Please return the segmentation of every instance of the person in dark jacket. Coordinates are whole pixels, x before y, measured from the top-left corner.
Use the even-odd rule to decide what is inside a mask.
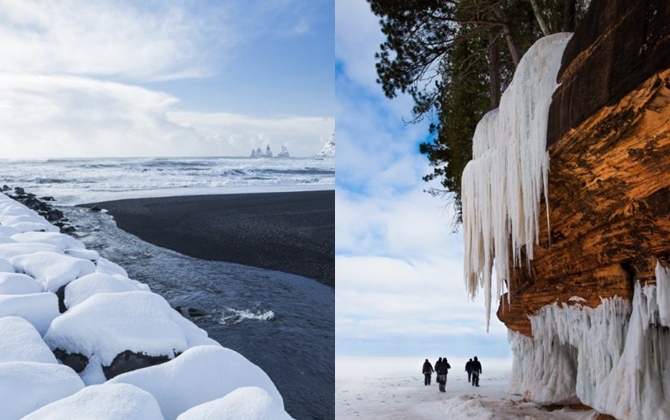
[[[438,370],[441,363],[442,363],[442,359],[440,356],[439,359],[435,362],[434,367],[434,371],[437,373]],[[437,382],[437,377],[436,380]]]
[[[422,370],[423,375],[424,374],[425,378],[424,383],[426,386],[431,384],[431,378],[433,371],[433,367],[428,360],[429,359],[426,359],[423,365]]]
[[[468,383],[472,382],[471,381],[471,373],[473,360],[471,357],[467,363],[466,361],[465,370],[468,375]]]
[[[472,385],[478,387],[479,387],[479,376],[482,372],[482,367],[480,362],[479,362],[477,357],[475,356],[471,366],[472,380]]]
[[[435,370],[437,374],[437,381],[439,385],[439,392],[446,392],[446,384],[448,371],[451,367],[446,358],[447,357],[440,359],[442,360]]]

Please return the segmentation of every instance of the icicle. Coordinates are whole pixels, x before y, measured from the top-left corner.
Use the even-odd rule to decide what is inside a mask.
[[[499,109],[487,113],[478,124],[473,140],[473,159],[466,167],[462,176],[463,231],[466,256],[464,268],[467,288],[471,297],[475,296],[479,288],[484,288],[487,316],[487,329],[490,321],[492,290],[491,280],[493,266],[496,271],[496,301],[504,291],[504,281],[509,278],[510,256],[517,265],[521,258],[521,248],[525,247],[528,260],[533,259],[533,244],[539,241],[540,199],[547,191],[549,160],[546,145],[548,112],[553,92],[557,88],[556,78],[564,48],[572,34],[556,34],[539,40],[531,47],[520,62],[511,84],[502,96]],[[511,248],[513,255],[508,255]]]
[[[656,285],[643,287],[637,282],[632,302],[619,298],[603,299],[602,304],[595,308],[584,307],[580,305],[556,304],[545,306],[535,315],[530,317],[533,334],[532,339],[513,332],[509,336],[514,357],[513,372],[510,391],[521,394],[527,398],[540,403],[560,403],[577,396],[582,403],[620,419],[670,418],[670,375],[668,369],[670,362],[670,335],[658,325],[660,302]]]
[[[659,322],[666,327],[670,327],[670,274],[666,268],[657,261],[657,263],[655,271],[657,287],[657,301],[659,308]]]

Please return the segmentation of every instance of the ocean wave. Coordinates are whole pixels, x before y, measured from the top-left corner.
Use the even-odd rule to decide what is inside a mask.
[[[218,322],[225,325],[233,325],[248,319],[252,320],[267,321],[271,321],[275,319],[275,313],[271,310],[264,311],[260,310],[250,310],[244,309],[240,310],[232,308],[226,307],[224,312]]]
[[[323,163],[313,158],[251,160],[247,158],[90,158],[4,161],[0,168],[0,177],[6,185],[23,187],[34,193],[53,196],[63,204],[92,202],[143,196],[143,192],[159,192],[172,190],[175,195],[181,195],[200,188],[199,194],[227,192],[222,189],[246,188],[250,191],[282,187],[318,185],[333,185],[335,177],[334,161]]]

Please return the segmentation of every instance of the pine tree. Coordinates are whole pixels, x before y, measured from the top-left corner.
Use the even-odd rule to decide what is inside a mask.
[[[388,98],[393,98],[400,92],[410,94],[414,100],[411,122],[417,122],[428,117],[433,123],[430,128],[434,140],[420,144],[420,151],[427,156],[433,171],[422,178],[426,181],[437,179],[445,190],[430,190],[434,194],[452,194],[457,216],[460,221],[460,185],[462,172],[471,157],[473,135],[477,123],[486,112],[498,107],[501,93],[510,82],[517,64],[523,54],[544,33],[538,22],[544,22],[545,29],[552,32],[574,28],[575,22],[584,12],[589,0],[534,0],[534,5],[528,0],[368,0],[374,13],[380,17],[380,25],[387,38],[376,55],[378,80]]]

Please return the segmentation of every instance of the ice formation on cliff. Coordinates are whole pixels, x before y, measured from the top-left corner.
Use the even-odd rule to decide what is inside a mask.
[[[469,294],[473,298],[480,287],[484,287],[488,323],[491,309],[492,287],[492,270],[495,265],[496,273],[496,298],[502,296],[504,282],[509,276],[509,248],[513,249],[514,263],[520,263],[520,249],[525,246],[528,260],[532,259],[532,245],[539,240],[540,199],[542,194],[546,193],[549,158],[546,149],[546,140],[548,113],[552,95],[557,86],[556,77],[560,66],[562,53],[572,34],[560,33],[539,40],[525,54],[518,66],[511,84],[502,96],[499,109],[487,113],[477,126],[473,140],[473,159],[465,168],[462,178],[462,199],[464,243],[466,255],[464,269]]]
[[[601,412],[612,415],[618,419],[670,419],[670,334],[667,330],[668,325],[661,315],[667,311],[667,270],[657,263],[657,286],[636,284],[632,303],[618,297],[606,299],[596,309],[579,305],[557,304],[544,307],[535,315],[530,317],[533,331],[533,339],[510,331],[510,340],[514,357],[514,361],[510,392],[522,394],[528,399],[542,403],[572,402],[577,399]]]

